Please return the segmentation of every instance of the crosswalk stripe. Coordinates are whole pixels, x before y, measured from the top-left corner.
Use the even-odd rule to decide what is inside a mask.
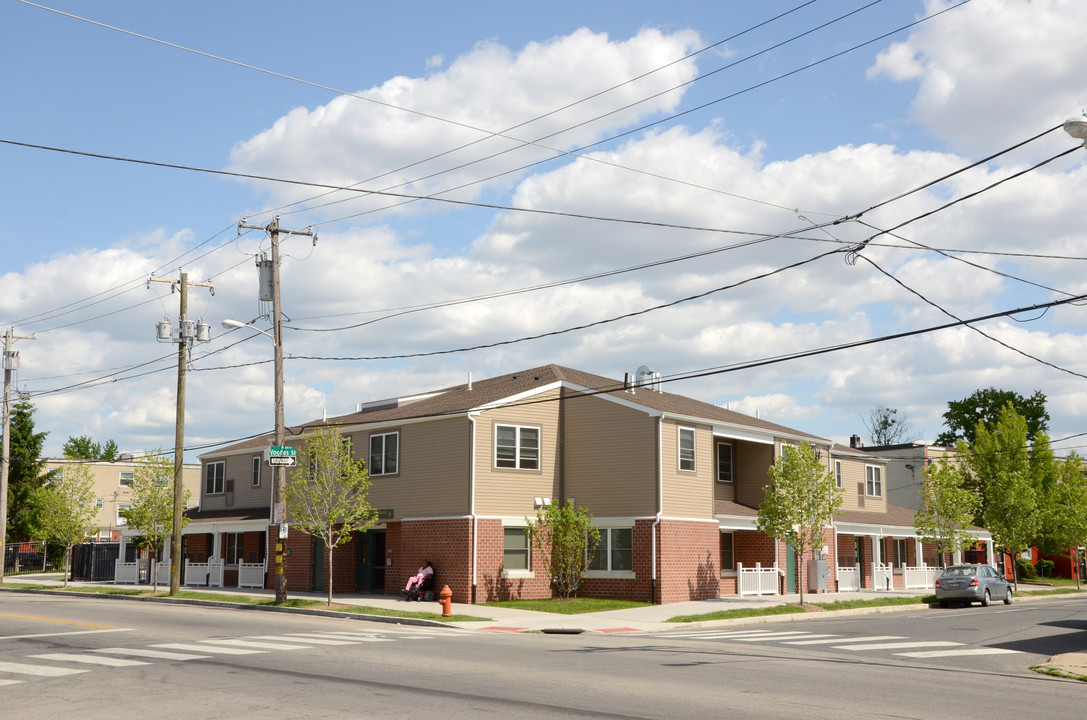
[[[69,653],[51,653],[49,654],[41,654],[28,656],[37,659],[82,663],[115,667],[122,667],[146,665],[150,663],[142,661],[118,658],[102,657]]]
[[[249,636],[257,640],[285,641],[300,643],[305,643],[321,645],[351,645],[358,644],[358,640],[345,640],[325,638],[319,636],[313,637],[305,637],[279,636],[267,635],[269,636]]]
[[[959,649],[932,651],[924,651],[904,653],[896,653],[894,655],[917,658],[931,658],[961,656],[974,656],[1004,654],[1019,654],[1022,652],[1017,650],[998,648],[963,648]]]
[[[705,630],[695,632],[667,633],[666,638],[698,638],[702,637],[715,638],[724,638],[739,637],[770,634],[772,632],[767,630],[730,631],[709,630]]]
[[[294,650],[307,649],[307,645],[255,641],[251,640],[235,639],[215,639],[213,640],[205,640],[201,642],[227,646],[277,650]]]
[[[918,647],[944,647],[961,646],[961,643],[946,641],[910,641],[906,642],[882,643],[874,643],[854,645],[837,645],[832,649],[857,651],[874,650],[899,649]]]
[[[22,683],[22,680],[0,679],[0,686],[4,686],[9,685]]]
[[[792,640],[786,644],[799,645],[809,645],[830,644],[842,642],[870,642],[892,640],[902,640],[905,636],[874,636],[847,638],[836,637],[832,637],[832,639]]]
[[[0,672],[6,672],[16,674],[56,677],[77,674],[87,672],[87,670],[81,669],[62,668],[56,667],[6,662],[0,662]]]
[[[737,642],[766,642],[781,641],[803,637],[808,637],[808,633],[801,632],[783,633],[785,632],[759,636],[737,637],[727,639]]]
[[[151,645],[152,647],[170,650],[178,650],[202,653],[237,655],[256,654],[267,652],[262,650],[238,648],[192,644],[186,643],[167,643]]]
[[[140,648],[102,648],[93,650],[92,652],[158,659],[169,660],[176,660],[181,661],[206,658],[211,656],[185,653],[173,652]]]

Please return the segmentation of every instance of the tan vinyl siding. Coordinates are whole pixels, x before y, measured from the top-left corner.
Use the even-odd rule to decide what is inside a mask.
[[[768,444],[749,442],[736,442],[734,463],[736,477],[736,502],[756,509],[765,499],[765,487],[770,481],[767,469],[773,464],[775,459],[774,446]]]
[[[875,462],[861,458],[841,457],[842,467],[842,486],[843,496],[842,511],[861,510],[872,512],[885,512],[887,507],[887,483],[886,470],[881,463]],[[866,465],[875,465],[882,468],[883,475],[883,497],[866,496]]]
[[[662,422],[663,514],[670,517],[683,518],[710,518],[713,512],[713,487],[715,475],[714,442],[711,428],[707,426],[669,420]],[[695,432],[695,468],[693,472],[679,469],[679,428],[693,428]]]
[[[262,467],[262,483],[260,487],[251,487],[252,473],[252,454],[226,456],[225,458],[208,458],[203,461],[200,479],[201,510],[242,509],[260,507],[269,507],[274,478],[273,469],[265,464]],[[223,492],[209,495],[205,494],[206,466],[211,462],[225,461]],[[225,491],[230,484],[233,480],[233,498]]]
[[[555,390],[532,397],[533,402],[484,411],[476,419],[476,512],[481,515],[522,517],[535,515],[534,497],[559,498],[558,471],[559,391]],[[539,470],[496,468],[494,437],[496,425],[526,426],[539,428]]]
[[[399,430],[398,473],[371,477],[371,487],[368,495],[370,503],[375,508],[393,511],[394,518],[468,514],[469,510],[470,426],[466,418],[461,417],[371,431],[377,435]],[[370,430],[352,434],[355,457],[368,460]]]
[[[577,503],[591,508],[594,516],[647,516],[656,513],[657,473],[657,419],[642,411],[592,396],[575,396],[566,400],[565,409],[566,496],[575,498]]]

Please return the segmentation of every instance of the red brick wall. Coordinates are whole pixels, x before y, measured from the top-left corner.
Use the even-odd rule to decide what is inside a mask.
[[[392,551],[392,565],[386,567],[386,594],[398,594],[408,580],[426,560],[430,560],[435,568],[436,588],[439,592],[446,584],[451,588],[453,602],[462,603],[471,602],[471,571],[472,519],[464,518],[412,520],[388,524],[389,528],[386,537],[386,549]]]
[[[662,604],[719,597],[720,588],[719,527],[712,523],[662,519],[659,526],[657,601]]]
[[[549,554],[548,550],[530,549],[530,563],[534,578],[503,578],[502,573],[504,566],[504,529],[500,520],[494,519],[479,519],[478,524],[478,562],[476,596],[476,602],[485,602],[495,600],[548,598],[553,596],[548,570]]]
[[[635,578],[584,578],[577,594],[584,597],[631,600],[641,602],[654,602],[654,591],[652,579],[652,543],[653,521],[649,519],[635,521],[633,532],[633,558]]]

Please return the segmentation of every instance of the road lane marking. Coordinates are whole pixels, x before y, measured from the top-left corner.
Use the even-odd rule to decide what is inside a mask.
[[[66,636],[107,633],[132,631],[132,628],[116,628],[114,629],[92,630],[66,632],[44,633],[18,635],[0,636],[0,640],[24,639],[44,638]]]
[[[102,648],[92,650],[92,652],[103,653],[168,660],[177,660],[181,661],[197,659],[207,659],[210,655],[201,655],[140,648]]]
[[[870,650],[903,649],[918,647],[946,647],[961,646],[962,643],[947,641],[910,641],[906,642],[878,643],[855,645],[836,645],[832,649],[845,650],[861,651]]]
[[[790,641],[786,644],[797,645],[807,645],[830,644],[842,642],[858,643],[863,642],[870,642],[892,640],[901,640],[906,638],[903,636],[872,636],[848,638],[841,638],[840,636],[832,639],[795,640]]]
[[[150,647],[203,653],[236,655],[257,654],[267,652],[262,650],[202,645],[186,643],[167,643],[153,645]]]
[[[38,616],[33,616],[17,614],[0,613],[0,617],[6,617],[20,619],[32,620],[85,627],[104,629],[118,630],[123,628],[116,626],[102,624],[68,620]]]
[[[105,657],[100,657],[89,655],[83,655],[68,653],[50,653],[46,654],[31,655],[32,658],[57,661],[81,663],[117,667],[123,667],[147,665],[150,663],[142,661]]]
[[[6,672],[16,674],[56,677],[84,673],[88,670],[78,669],[60,668],[56,667],[18,663],[4,662],[0,662],[0,672]]]
[[[895,655],[916,658],[930,658],[964,656],[974,656],[1004,654],[1021,654],[1021,651],[999,648],[965,648],[961,649],[933,651],[924,651],[905,653],[895,653]]]
[[[305,645],[279,643],[237,639],[211,639],[200,642],[235,647],[243,647],[276,650],[291,650],[308,649]]]

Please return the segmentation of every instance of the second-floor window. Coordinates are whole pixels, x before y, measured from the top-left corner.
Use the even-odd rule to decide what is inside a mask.
[[[259,455],[252,458],[252,470],[251,487],[259,487],[261,483],[261,471],[262,459]]]
[[[717,448],[717,482],[733,482],[733,448],[731,444],[725,443],[718,443]]]
[[[129,487],[132,485],[134,477],[134,472],[130,471],[121,471],[119,478],[119,484],[122,486]]]
[[[678,464],[679,470],[686,471],[696,471],[695,458],[695,430],[691,428],[680,427],[678,430]]]
[[[876,497],[882,497],[882,478],[881,467],[868,465],[865,467],[866,477],[866,495]]]
[[[398,472],[398,461],[399,433],[394,431],[389,433],[375,434],[370,436],[370,449],[369,472],[370,476],[379,475],[394,474]]]
[[[842,460],[834,460],[834,470],[835,484],[838,489],[843,488],[842,465]]]
[[[539,469],[540,441],[540,428],[532,427],[508,425],[497,425],[495,429],[495,467],[502,468],[529,469],[535,470]]]
[[[224,492],[225,465],[225,461],[208,462],[205,467],[205,495],[220,494]]]

